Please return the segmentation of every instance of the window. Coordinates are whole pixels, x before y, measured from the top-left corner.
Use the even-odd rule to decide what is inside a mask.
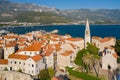
[[[37,52],[35,52],[35,55],[37,55]]]
[[[18,63],[21,64],[21,62]]]
[[[12,60],[11,63],[12,65]]]
[[[34,67],[33,63],[32,66],[33,67]]]
[[[109,51],[106,52],[109,54]]]
[[[25,65],[25,63],[22,64]]]
[[[15,65],[17,63],[15,60]]]
[[[26,54],[26,52],[23,53]]]
[[[30,66],[30,64],[27,65]]]
[[[32,52],[29,53],[32,54]]]

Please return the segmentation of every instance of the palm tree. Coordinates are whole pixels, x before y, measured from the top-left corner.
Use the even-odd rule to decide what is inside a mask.
[[[95,61],[95,59],[93,55],[89,53],[88,53],[86,54],[82,57],[82,59],[84,64],[88,67],[88,71],[91,71],[93,67],[93,65]]]
[[[98,55],[99,48],[98,48],[94,45],[89,43],[87,47],[87,51],[93,56],[91,56],[91,60],[92,68],[93,68],[95,72],[97,77],[98,77],[98,72],[96,68],[96,62],[97,64],[100,58]]]

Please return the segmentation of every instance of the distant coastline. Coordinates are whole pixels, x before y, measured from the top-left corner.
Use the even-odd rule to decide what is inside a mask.
[[[41,25],[28,25],[24,26],[26,25],[13,26],[0,26],[0,28],[3,27],[1,28],[14,27],[35,27],[39,26],[37,27],[42,26],[63,26],[76,25],[86,25],[84,24],[45,24]],[[120,24],[89,24],[92,25],[120,25]]]

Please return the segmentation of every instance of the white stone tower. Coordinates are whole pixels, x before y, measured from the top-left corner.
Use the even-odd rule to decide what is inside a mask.
[[[85,33],[84,39],[85,37],[84,41],[85,40],[84,42],[85,46],[84,44],[85,48],[87,47],[87,43],[90,43],[91,39],[90,30],[89,26],[89,22],[87,18],[86,24]]]

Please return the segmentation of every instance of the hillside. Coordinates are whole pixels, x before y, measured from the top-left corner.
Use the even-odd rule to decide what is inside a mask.
[[[18,22],[25,22],[38,23],[45,24],[58,23],[65,23],[69,21],[63,18],[65,17],[60,16],[56,14],[52,14],[44,12],[23,12],[18,14],[17,15],[15,18],[17,21]]]
[[[57,24],[62,23],[60,24],[65,23],[69,23],[70,21],[71,20],[67,20],[63,17],[56,14],[49,13],[45,12],[38,12],[28,11],[24,11],[26,12],[21,12],[13,16],[9,16],[5,17],[7,16],[0,17],[0,22],[12,22],[25,24],[26,23],[31,23],[32,24],[33,23],[45,25],[43,24]]]
[[[88,9],[74,9],[72,10],[63,10],[62,9],[61,14],[68,19],[70,19],[78,21],[83,21],[87,19],[88,19],[92,22],[93,21],[95,23],[101,24],[102,23],[112,23],[110,24],[114,23],[112,24],[120,23],[120,14],[119,16],[120,12],[120,9],[98,9],[94,10]]]
[[[65,10],[61,10],[54,8],[47,7],[43,6],[39,6],[35,4],[21,3],[10,2],[9,0],[0,0],[0,22],[25,22],[34,23],[47,24],[62,23],[66,23],[71,24],[71,20],[74,23],[79,23],[77,24],[81,23],[80,24],[84,23],[86,19],[89,19],[90,23],[97,24],[120,24],[120,9],[92,9],[94,10],[90,9],[73,9]]]

